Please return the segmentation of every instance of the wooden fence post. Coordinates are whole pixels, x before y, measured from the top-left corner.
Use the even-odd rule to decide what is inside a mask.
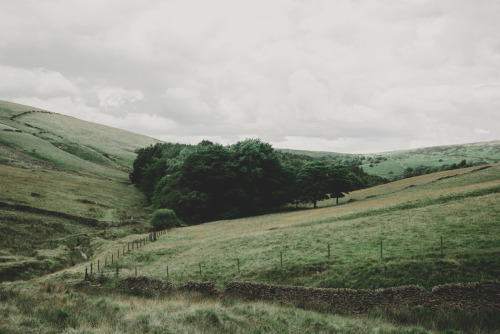
[[[240,274],[240,266],[239,259],[238,257],[237,262],[238,274]]]
[[[85,273],[85,281],[89,280],[88,279],[88,275],[87,268],[86,266]]]
[[[113,253],[111,259],[111,264],[113,264],[114,260],[113,255],[114,257]]]
[[[441,235],[440,240],[440,245],[441,255],[443,255],[443,238]]]
[[[90,275],[94,274],[93,273],[93,265],[91,262],[90,267]]]
[[[328,260],[330,260],[330,243],[328,243]]]
[[[119,255],[120,255],[119,249],[118,248],[117,255],[117,259],[119,259]]]
[[[98,263],[98,268],[97,268],[99,273],[100,269],[100,260],[98,260],[97,265]]]
[[[199,274],[202,275],[202,270],[201,263],[199,263]]]
[[[380,244],[380,255],[382,261],[383,255],[383,242],[381,239]]]
[[[282,251],[280,251],[280,256],[281,268],[283,264],[283,260]]]
[[[135,267],[135,276],[137,276],[137,267]]]
[[[120,277],[119,276],[119,268],[117,264],[116,269],[116,278]]]
[[[169,276],[169,267],[167,266],[166,268],[167,276]]]

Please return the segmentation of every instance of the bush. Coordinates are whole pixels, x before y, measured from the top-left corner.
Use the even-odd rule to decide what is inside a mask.
[[[154,230],[160,230],[177,227],[182,226],[182,222],[176,215],[174,211],[169,209],[159,209],[155,210],[150,221],[151,226],[153,226]]]

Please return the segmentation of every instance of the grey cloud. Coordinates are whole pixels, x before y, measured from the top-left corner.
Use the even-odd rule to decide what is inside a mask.
[[[155,0],[137,2],[109,1],[93,2],[74,0],[54,2],[5,3],[0,14],[0,74],[10,73],[12,80],[0,82],[0,98],[32,103],[37,106],[156,137],[193,143],[206,137],[228,142],[250,137],[258,137],[284,147],[307,148],[317,147],[324,150],[357,152],[407,148],[411,145],[448,144],[453,142],[491,140],[500,132],[498,115],[500,84],[498,2],[400,0],[363,2],[359,1],[252,1],[236,2],[227,0],[167,2]]]

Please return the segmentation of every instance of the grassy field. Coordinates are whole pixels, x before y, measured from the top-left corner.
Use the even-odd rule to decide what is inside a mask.
[[[93,252],[91,245],[96,240],[114,239],[146,230],[142,227],[147,221],[149,212],[144,207],[146,203],[143,194],[130,185],[128,174],[135,155],[133,151],[137,148],[156,142],[154,139],[44,111],[36,108],[0,101],[0,202],[12,205],[19,205],[105,221],[102,226],[129,224],[123,227],[92,228],[61,217],[4,208],[0,208],[0,281],[16,279],[30,279],[66,267],[85,260],[81,253],[91,256]]]
[[[438,284],[495,279],[500,276],[500,210],[498,206],[500,195],[500,165],[495,165],[486,169],[472,168],[423,176],[351,193],[338,207],[332,202],[322,202],[322,207],[242,219],[222,221],[171,230],[156,242],[134,251],[119,260],[119,265],[124,275],[132,275],[136,266],[139,274],[161,277],[178,285],[194,279],[213,281],[221,290],[229,281],[242,280],[322,287],[377,288],[410,284],[418,284],[428,288]],[[93,261],[109,256],[136,236],[102,243],[94,252]],[[75,282],[81,279],[87,262],[45,278]],[[443,237],[443,255],[441,255],[440,237]],[[383,241],[383,255],[381,260],[380,245]],[[236,270],[239,259],[240,273]],[[328,244],[331,255],[328,260]],[[203,274],[199,275],[199,263]],[[169,277],[165,272],[169,265]],[[284,258],[282,266],[280,252]]]
[[[327,160],[331,159],[339,160],[345,163],[356,160],[362,164],[358,165],[366,172],[373,175],[384,177],[390,180],[394,180],[401,179],[406,168],[410,167],[415,168],[419,166],[424,166],[439,167],[444,165],[459,164],[463,159],[470,163],[495,163],[500,162],[500,141],[493,141],[491,142],[473,143],[460,145],[440,146],[416,149],[385,152],[370,154],[346,154],[326,152],[316,152],[292,150],[281,150],[281,151],[307,155],[319,159],[323,159]]]
[[[164,333],[326,333],[405,333],[410,334],[437,333],[418,326],[391,323],[380,314],[374,314],[362,317],[318,312],[263,303],[246,303],[236,300],[215,300],[204,298],[195,294],[183,294],[166,298],[136,296],[103,291],[76,291],[63,284],[41,284],[33,293],[20,292],[11,290],[0,290],[0,315],[7,320],[0,323],[0,333]],[[436,329],[443,328],[448,329],[452,322],[433,325]],[[476,315],[471,313],[467,318]],[[484,316],[479,319],[484,321]]]
[[[247,303],[237,300],[213,300],[194,295],[179,294],[166,299],[147,295],[135,296],[115,291],[114,267],[107,267],[106,289],[97,291],[73,289],[71,285],[82,280],[86,268],[121,252],[121,257],[113,262],[120,267],[120,277],[138,274],[160,277],[180,286],[192,280],[212,281],[218,289],[235,280],[319,287],[376,288],[418,283],[428,289],[438,284],[500,278],[500,164],[492,164],[488,168],[474,167],[411,178],[351,193],[335,205],[335,200],[319,202],[317,210],[306,206],[297,209],[291,207],[280,213],[234,220],[219,221],[170,230],[157,241],[123,255],[123,249],[138,238],[147,236],[146,225],[149,213],[144,196],[131,185],[127,178],[136,148],[150,145],[154,140],[33,108],[0,101],[0,202],[21,205],[113,222],[91,228],[67,218],[2,208],[0,214],[0,333],[113,333],[117,332],[146,333],[218,333],[222,332],[287,333],[428,333],[455,329],[465,333],[499,333],[500,329],[498,314],[480,311],[440,312],[423,309],[406,309],[381,312],[360,316],[329,311],[320,312],[275,304]],[[460,161],[464,157],[498,161],[498,141],[487,144],[453,149],[449,148],[387,153],[386,159],[373,155],[371,172],[378,168],[388,175],[397,175],[394,169],[417,165],[426,160],[436,164]]]
[[[0,162],[22,167],[38,166],[86,171],[97,175],[110,177],[116,179],[127,180],[135,155],[134,150],[159,142],[158,140],[118,129],[79,120],[74,118],[0,100]]]

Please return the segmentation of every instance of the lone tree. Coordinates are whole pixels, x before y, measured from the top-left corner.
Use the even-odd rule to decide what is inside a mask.
[[[312,203],[315,209],[317,206],[317,202],[329,198],[327,194],[329,193],[329,185],[327,180],[328,172],[328,167],[322,161],[312,161],[303,166],[303,167],[298,174],[296,183],[297,187],[297,190],[301,203]]]
[[[336,199],[336,203],[338,206],[338,200],[343,197],[351,191],[362,188],[362,183],[361,179],[351,172],[347,166],[338,164],[328,165],[328,181],[329,187],[328,191],[331,197]]]
[[[180,219],[176,215],[174,211],[169,209],[159,209],[155,210],[150,221],[151,226],[153,227],[155,231],[182,226]]]

